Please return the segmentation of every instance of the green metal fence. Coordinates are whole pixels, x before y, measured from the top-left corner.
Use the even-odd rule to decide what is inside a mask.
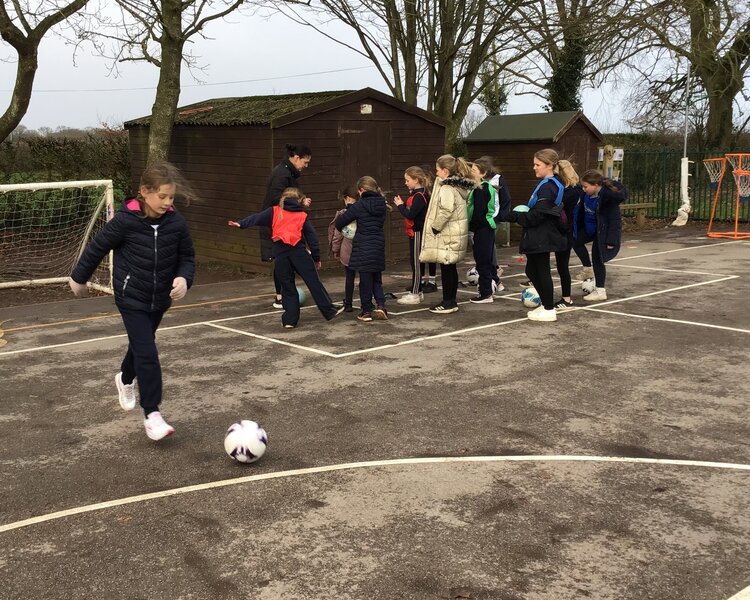
[[[622,180],[629,190],[629,202],[656,202],[657,207],[646,212],[648,216],[656,218],[674,218],[681,204],[680,193],[680,164],[683,152],[674,150],[647,151],[629,150],[625,148]],[[708,151],[701,152],[688,151],[690,163],[689,192],[692,208],[691,219],[709,221],[715,191],[711,189],[709,176],[702,162],[704,158],[724,157],[724,151]],[[736,189],[731,164],[727,164],[714,220],[723,221],[733,220],[736,197]],[[740,222],[750,222],[750,202],[740,203]],[[750,153],[747,149],[734,151]]]

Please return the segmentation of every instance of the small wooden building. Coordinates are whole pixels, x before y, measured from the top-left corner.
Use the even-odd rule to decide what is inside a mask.
[[[212,99],[178,108],[171,142],[170,161],[180,167],[201,198],[187,208],[179,207],[188,221],[195,244],[198,260],[238,264],[251,271],[266,272],[268,267],[260,261],[260,246],[257,229],[238,230],[227,227],[227,220],[241,218],[261,209],[271,169],[285,157],[285,144],[307,144],[312,150],[312,162],[299,179],[300,188],[314,200],[310,213],[326,259],[327,228],[336,211],[343,206],[338,198],[338,192],[365,174],[374,177],[389,199],[393,194],[406,195],[402,172],[411,165],[434,165],[436,157],[444,153],[445,122],[437,116],[370,88],[358,90]],[[125,122],[129,135],[132,172],[135,184],[146,160],[149,116]],[[408,243],[400,213],[394,209],[386,226],[387,258],[409,257]],[[337,262],[328,260],[328,266],[337,266]]]
[[[602,135],[581,111],[512,115],[488,116],[465,140],[470,160],[485,155],[493,157],[495,165],[507,181],[514,205],[527,201],[538,182],[532,168],[534,152],[544,148],[554,148],[561,157],[571,161],[579,173],[597,166],[597,153],[602,141]]]

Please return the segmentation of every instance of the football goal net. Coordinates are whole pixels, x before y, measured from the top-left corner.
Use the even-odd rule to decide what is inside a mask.
[[[87,244],[114,214],[113,184],[111,180],[56,182],[0,185],[0,288],[21,287],[66,282],[74,266]],[[112,253],[100,265],[90,282],[90,286],[102,291],[112,293]]]

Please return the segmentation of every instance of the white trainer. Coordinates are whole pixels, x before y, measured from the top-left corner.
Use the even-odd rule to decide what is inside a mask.
[[[115,376],[115,381],[118,392],[118,398],[121,408],[126,411],[129,411],[134,409],[136,405],[136,396],[135,387],[136,382],[135,378],[131,384],[124,384],[122,380],[122,372],[120,372]]]
[[[575,276],[575,280],[582,281],[589,279],[594,277],[593,267],[583,267]]]
[[[553,322],[557,320],[557,312],[554,308],[550,310],[545,309],[543,305],[532,310],[527,313],[527,317],[529,320],[543,322]]]
[[[155,411],[150,413],[144,421],[147,436],[152,440],[157,441],[172,435],[175,431],[173,427],[166,423],[159,412]]]
[[[423,301],[424,297],[422,292],[416,294],[412,293],[408,293],[404,295],[397,299],[397,304],[408,305],[414,305],[419,304]]]
[[[596,287],[592,292],[582,298],[586,301],[592,302],[601,301],[607,300],[606,288],[600,288]]]

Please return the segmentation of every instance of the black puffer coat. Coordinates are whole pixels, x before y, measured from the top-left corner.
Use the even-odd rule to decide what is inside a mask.
[[[75,267],[71,276],[74,281],[83,284],[87,282],[109,250],[114,250],[114,266],[113,281],[116,304],[121,307],[155,312],[168,309],[171,304],[170,294],[175,277],[185,277],[189,288],[193,281],[195,267],[193,243],[185,220],[176,210],[172,209],[157,219],[149,219],[141,212],[139,202],[132,198],[126,200],[114,216],[88,245]],[[156,231],[152,225],[158,225]]]
[[[606,184],[601,187],[596,213],[597,229],[596,237],[602,261],[607,262],[618,255],[621,244],[621,237],[622,225],[620,204],[626,201],[628,197],[628,191],[621,182],[614,180],[608,180],[618,191],[610,189]],[[575,238],[574,245],[581,245],[590,241],[590,237],[586,235],[585,224],[585,214],[583,194],[581,191],[581,197],[574,210],[573,216],[572,231]]]
[[[537,191],[537,201],[528,212],[521,212],[511,211],[509,221],[519,223],[523,228],[522,235],[519,246],[519,253],[526,254],[545,253],[566,251],[569,246],[567,225],[562,222],[561,215],[563,204],[555,205],[558,188],[553,182],[548,181]]]
[[[384,227],[387,210],[384,197],[375,192],[364,192],[359,200],[347,208],[345,212],[335,219],[335,226],[339,231],[346,225],[356,220],[358,225],[352,242],[352,250],[349,265],[350,269],[360,272],[381,272],[385,270],[385,240]]]

